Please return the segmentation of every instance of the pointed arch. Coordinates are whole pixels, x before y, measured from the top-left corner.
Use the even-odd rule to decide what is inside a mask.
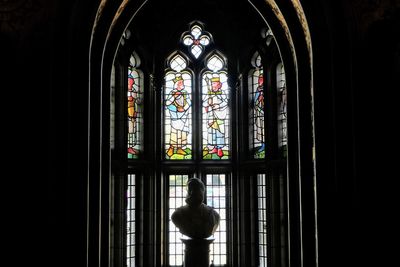
[[[101,261],[108,262],[110,255],[106,256],[109,249],[109,225],[110,215],[104,215],[110,205],[109,200],[111,194],[108,187],[110,168],[109,148],[107,144],[109,133],[109,117],[105,107],[109,106],[109,82],[113,59],[119,45],[119,38],[124,30],[146,1],[127,1],[118,9],[116,4],[109,1],[103,1],[96,17],[96,21],[92,33],[89,63],[90,67],[89,88],[89,117],[88,178],[89,193],[88,200],[88,261],[92,265],[96,265]],[[288,152],[290,176],[288,189],[290,221],[289,229],[291,238],[290,247],[290,261],[294,266],[304,262],[310,262],[314,255],[308,251],[316,247],[315,234],[307,235],[304,229],[316,230],[316,225],[312,223],[313,205],[306,205],[316,196],[301,195],[305,188],[314,193],[314,174],[312,170],[314,162],[310,157],[313,146],[313,134],[311,125],[312,120],[311,111],[307,108],[312,102],[310,94],[310,71],[304,71],[301,80],[298,75],[299,65],[310,66],[310,61],[305,62],[303,57],[295,58],[297,54],[307,54],[307,48],[300,45],[294,46],[290,36],[294,35],[298,38],[297,25],[292,26],[280,23],[285,14],[293,11],[282,8],[281,12],[276,12],[275,5],[263,3],[256,7],[263,18],[268,17],[268,22],[277,41],[285,68],[288,100],[288,115],[294,119],[288,121]],[[149,260],[150,266],[162,263],[161,248],[158,247],[149,253],[154,256]],[[155,223],[163,220],[156,213],[149,221],[154,233],[159,228]],[[154,177],[149,177],[149,188],[154,188],[152,193],[164,191],[154,181]],[[302,119],[298,120],[298,110],[301,110]],[[305,213],[309,217],[302,217]],[[312,177],[311,181],[306,177]],[[99,236],[99,232],[105,233]],[[315,266],[311,262],[309,266]]]

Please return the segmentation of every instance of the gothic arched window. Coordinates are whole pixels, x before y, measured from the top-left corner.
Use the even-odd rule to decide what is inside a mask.
[[[285,241],[286,225],[280,225],[275,218],[277,212],[281,221],[285,220],[284,206],[285,162],[277,163],[275,158],[278,145],[283,152],[286,145],[286,96],[285,75],[278,55],[265,48],[246,55],[243,67],[233,71],[230,62],[239,62],[239,57],[227,56],[214,42],[212,34],[204,29],[204,24],[196,20],[189,25],[189,30],[181,34],[176,46],[158,60],[138,55],[146,54],[146,50],[127,38],[122,42],[112,72],[111,86],[112,90],[110,117],[111,121],[112,161],[112,232],[113,256],[117,266],[135,267],[162,261],[165,266],[182,266],[184,259],[184,246],[181,240],[183,236],[171,221],[171,216],[175,209],[185,204],[187,181],[192,177],[199,177],[206,186],[205,204],[214,207],[221,217],[220,224],[213,236],[214,240],[210,247],[210,262],[217,266],[232,265],[234,255],[250,254],[256,256],[246,260],[256,266],[266,266],[273,261],[271,257],[280,257],[282,262],[286,260],[284,252],[277,256],[272,248],[280,246],[281,251],[287,250]],[[235,247],[241,239],[253,244],[245,248]],[[147,260],[146,255],[154,255],[155,261]]]
[[[202,180],[206,187],[204,202],[217,210],[222,219],[210,251],[210,259],[214,266],[315,266],[318,255],[317,214],[317,184],[316,170],[322,170],[318,163],[314,135],[314,115],[313,52],[310,33],[300,1],[250,1],[103,1],[86,21],[86,27],[78,31],[90,33],[85,42],[75,42],[73,47],[80,50],[88,45],[89,52],[87,73],[79,73],[78,80],[88,74],[88,103],[87,116],[82,116],[82,122],[88,122],[87,157],[79,155],[78,159],[87,158],[87,164],[81,165],[87,175],[87,184],[78,187],[86,198],[80,214],[86,214],[85,242],[86,263],[91,266],[133,267],[138,266],[178,266],[182,264],[184,252],[180,233],[170,221],[172,211],[185,203],[186,185],[189,178],[196,177]],[[65,101],[75,104],[73,94]]]
[[[163,178],[168,186],[168,234],[166,238],[168,242],[168,261],[170,266],[179,266],[183,263],[184,248],[180,239],[182,236],[170,219],[173,211],[178,207],[185,204],[184,199],[186,195],[186,183],[189,177],[200,176],[206,186],[206,204],[214,207],[219,213],[221,217],[220,225],[214,236],[215,240],[210,247],[210,260],[217,265],[224,265],[227,261],[227,238],[226,221],[227,185],[226,180],[230,173],[231,157],[230,146],[231,142],[230,113],[230,89],[228,83],[228,74],[226,68],[226,60],[220,51],[214,50],[208,51],[207,47],[212,43],[212,35],[204,31],[202,24],[197,22],[192,24],[189,31],[182,34],[181,42],[189,48],[189,55],[183,50],[174,51],[167,59],[164,80],[162,108],[163,112],[164,146],[161,168],[169,175]],[[213,161],[225,161],[226,166],[218,171],[213,170]],[[175,162],[173,167],[169,166],[172,161]],[[187,169],[189,163],[191,167]],[[182,170],[186,174],[181,174]]]
[[[127,134],[128,158],[137,159],[142,151],[143,137],[143,109],[142,105],[143,101],[143,72],[139,68],[140,64],[140,60],[137,54],[133,53],[130,57],[128,68],[127,95],[127,106],[128,112],[127,119],[128,129]]]
[[[192,139],[193,127],[192,117],[193,107],[192,108],[193,94],[193,75],[187,70],[187,62],[183,57],[178,54],[171,59],[169,63],[169,68],[165,75],[164,102],[164,128],[165,158],[173,160],[176,159],[192,159],[193,155]]]
[[[230,159],[230,110],[229,105],[230,95],[227,80],[228,78],[227,73],[224,69],[226,64],[222,58],[215,54],[213,55],[206,61],[207,69],[202,75],[202,105],[204,109],[203,111],[202,124],[202,155],[203,159],[209,159],[213,160],[226,159]]]
[[[249,79],[249,85],[250,90],[249,105],[251,110],[249,124],[249,128],[252,129],[252,133],[250,135],[250,142],[251,146],[250,149],[254,158],[259,159],[265,158],[266,149],[265,128],[265,110],[264,87],[264,80],[263,67],[261,57],[257,51],[253,56],[251,64],[253,68],[250,71],[248,79]]]

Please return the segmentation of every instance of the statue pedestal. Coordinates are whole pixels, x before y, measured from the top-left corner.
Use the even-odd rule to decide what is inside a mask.
[[[184,262],[184,267],[209,267],[209,253],[210,251],[209,246],[214,240],[214,238],[197,239],[187,238],[180,238],[185,245]]]

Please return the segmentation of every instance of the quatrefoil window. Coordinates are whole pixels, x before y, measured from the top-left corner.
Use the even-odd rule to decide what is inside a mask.
[[[191,29],[190,33],[184,35],[183,39],[183,43],[188,46],[189,46],[191,54],[197,59],[201,54],[204,50],[206,45],[207,46],[210,42],[210,37],[207,33],[203,33],[203,31],[201,27],[197,25],[194,25]]]

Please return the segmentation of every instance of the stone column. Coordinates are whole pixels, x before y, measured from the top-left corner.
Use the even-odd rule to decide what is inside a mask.
[[[209,246],[214,240],[214,238],[195,239],[189,238],[180,238],[185,245],[184,258],[184,267],[209,267],[209,253],[210,251]]]

